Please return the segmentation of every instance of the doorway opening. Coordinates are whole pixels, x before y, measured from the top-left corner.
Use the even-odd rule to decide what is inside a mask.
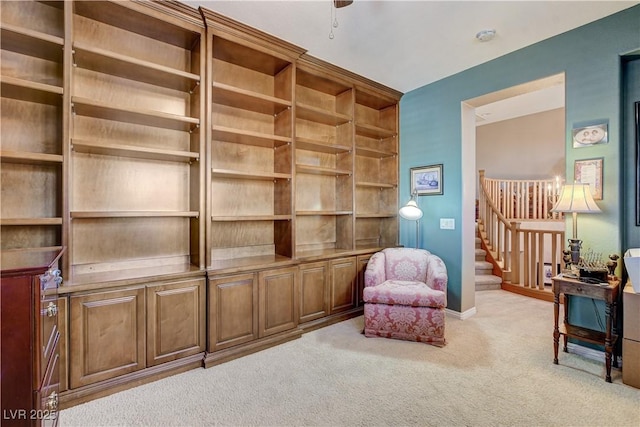
[[[526,141],[527,147],[532,153],[536,153],[535,140],[536,128],[530,121],[539,114],[556,109],[562,109],[561,115],[563,132],[558,137],[561,141],[563,160],[565,154],[564,113],[565,75],[561,73],[544,78],[483,95],[463,102],[461,106],[462,134],[462,202],[463,206],[462,219],[463,226],[462,235],[462,315],[475,313],[475,205],[478,193],[478,163],[484,162],[486,158],[495,159],[501,156],[510,160],[501,164],[522,169],[525,160],[532,157],[532,154],[522,155],[523,148],[517,146],[518,141]],[[496,123],[508,121],[512,125],[516,123],[528,123],[526,128],[511,128],[512,135],[507,137],[494,148],[499,152],[485,157],[487,144],[478,145],[478,127],[490,125],[498,129]],[[549,167],[564,178],[565,174],[565,164],[564,160],[558,162],[556,154],[555,164]],[[482,167],[491,172],[492,168],[483,163]],[[500,124],[503,132],[511,127]],[[510,138],[513,146],[510,153],[509,142]],[[541,157],[550,154],[538,152]],[[527,122],[523,117],[530,117]],[[497,173],[507,173],[505,170]],[[483,160],[478,159],[479,154]]]

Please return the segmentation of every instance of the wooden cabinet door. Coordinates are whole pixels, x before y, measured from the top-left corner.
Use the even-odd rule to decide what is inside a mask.
[[[315,263],[303,264],[299,266],[299,284],[300,288],[299,297],[299,322],[303,323],[323,317],[329,314],[329,271],[327,262],[319,262]]]
[[[205,329],[206,310],[205,289],[205,278],[201,278],[147,286],[146,290],[147,312],[147,366],[152,366],[204,351],[206,338]]]
[[[298,325],[297,283],[297,267],[289,267],[275,270],[260,271],[259,276],[259,336],[263,337],[294,328]]]
[[[209,282],[209,353],[253,340],[258,337],[258,292],[256,274],[250,273],[212,279]]]
[[[330,261],[331,276],[330,297],[330,310],[332,314],[338,312],[347,310],[355,306],[356,301],[355,297],[357,276],[356,271],[356,257],[348,257],[350,258],[338,259]]]
[[[145,368],[145,295],[144,288],[132,289],[95,293],[70,297],[70,352],[69,356],[70,372],[70,387],[75,388],[112,378]]]
[[[364,304],[363,296],[364,282],[364,276],[367,264],[372,255],[371,253],[367,255],[361,255],[357,257],[357,305],[360,306]]]

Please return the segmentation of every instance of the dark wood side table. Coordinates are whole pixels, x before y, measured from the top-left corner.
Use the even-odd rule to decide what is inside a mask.
[[[613,355],[613,366],[617,367],[617,356],[614,352],[614,346],[618,336],[612,329],[615,324],[616,307],[620,283],[619,281],[611,281],[607,284],[591,284],[582,282],[576,279],[567,278],[560,275],[553,278],[554,308],[554,330],[553,334],[554,344],[554,364],[558,364],[558,352],[560,335],[564,335],[564,352],[567,352],[567,341],[569,337],[594,344],[605,345],[606,381],[611,383],[611,360]],[[565,300],[564,323],[559,326],[559,312],[560,294],[580,296],[595,299],[604,300],[606,304],[605,317],[605,331],[603,332],[573,325],[568,322],[569,311]]]

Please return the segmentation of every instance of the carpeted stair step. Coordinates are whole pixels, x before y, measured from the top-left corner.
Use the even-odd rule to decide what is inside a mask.
[[[482,249],[476,248],[475,251],[475,260],[478,261],[484,261],[486,257],[486,251]]]
[[[501,289],[502,278],[492,275],[489,274],[485,275],[475,275],[475,291],[493,290],[497,290]]]
[[[490,262],[484,261],[475,261],[475,274],[476,276],[481,275],[490,275],[492,274],[493,266]]]

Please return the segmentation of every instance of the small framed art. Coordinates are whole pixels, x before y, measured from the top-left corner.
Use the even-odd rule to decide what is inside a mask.
[[[594,200],[603,200],[603,157],[597,158],[580,160],[576,160],[574,164],[574,178],[576,182],[584,184],[589,184],[590,189]]]
[[[426,166],[416,167],[410,169],[411,194],[424,195],[443,195],[443,165],[439,164]]]
[[[598,144],[608,143],[608,123],[604,122],[588,126],[576,127],[572,129],[573,148],[577,148],[590,146]]]

